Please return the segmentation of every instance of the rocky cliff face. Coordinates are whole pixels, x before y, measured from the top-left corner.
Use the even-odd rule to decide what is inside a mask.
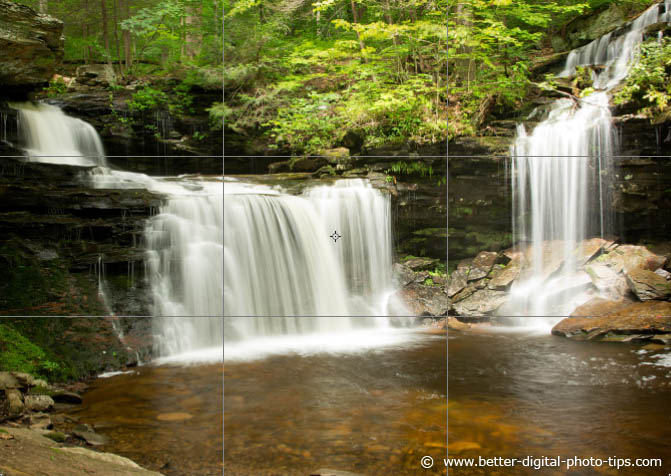
[[[113,311],[126,315],[148,315],[149,295],[143,275],[144,250],[141,246],[145,221],[160,204],[162,197],[140,190],[96,190],[86,187],[79,178],[84,168],[69,166],[26,162],[20,157],[5,157],[0,164],[0,264],[5,274],[0,283],[0,314],[19,315],[106,315]],[[106,293],[108,302],[99,294],[98,283],[103,274],[107,285]]]
[[[40,14],[28,6],[18,4],[8,0],[0,0],[0,63],[2,67],[0,71],[0,85],[4,88],[29,89],[48,82],[63,58],[64,49],[64,40],[62,36],[63,23],[59,20],[49,16]]]

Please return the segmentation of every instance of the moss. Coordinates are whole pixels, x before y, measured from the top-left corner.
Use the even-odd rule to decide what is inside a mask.
[[[65,441],[67,436],[63,433],[57,431],[53,431],[44,435],[46,437],[56,442],[61,443]]]
[[[28,373],[48,380],[54,378],[58,379],[64,369],[56,362],[48,358],[47,352],[39,346],[32,342],[21,333],[8,324],[0,324],[0,368],[7,371],[15,371]]]

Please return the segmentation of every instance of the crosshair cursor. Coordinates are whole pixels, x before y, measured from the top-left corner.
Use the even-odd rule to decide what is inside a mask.
[[[329,236],[334,240],[335,243],[341,237],[342,236],[338,234],[337,231],[334,231],[332,235]]]

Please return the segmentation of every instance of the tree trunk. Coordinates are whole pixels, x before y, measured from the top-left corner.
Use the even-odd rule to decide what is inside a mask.
[[[124,29],[123,33],[124,53],[126,65],[126,74],[130,71],[132,64],[131,38],[131,34],[129,30]],[[119,0],[122,11],[123,18],[126,19],[130,18],[129,6],[128,2],[131,0]]]
[[[43,14],[47,14],[47,0],[39,0],[39,12]]]
[[[107,10],[105,0],[100,0],[101,9],[102,17],[102,29],[104,48],[105,48],[106,62],[111,66],[110,44],[109,37],[108,25]]]
[[[358,31],[355,29],[356,34],[359,44],[362,57],[363,61],[367,63],[367,59],[364,55],[364,44]],[[350,0],[352,12],[353,19],[353,23],[356,24],[358,23],[358,16],[354,0]]]
[[[118,31],[119,16],[118,11],[118,4],[117,0],[113,0],[113,19],[114,31],[113,29],[114,34],[115,48],[117,60],[118,60],[120,64],[121,57],[120,52],[120,47]]]
[[[200,47],[199,23],[201,7],[193,8],[195,7],[187,7],[187,15],[185,19],[185,29],[186,27],[185,36],[186,56],[192,59],[199,53]]]

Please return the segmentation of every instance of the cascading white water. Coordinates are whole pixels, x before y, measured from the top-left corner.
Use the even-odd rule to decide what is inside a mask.
[[[184,361],[217,360],[222,359],[223,329],[223,185],[219,178],[209,179],[185,177],[175,178],[154,178],[140,174],[107,170],[99,170],[88,178],[97,188],[143,188],[166,195],[166,200],[157,214],[148,220],[144,233],[147,246],[146,270],[152,293],[156,352],[167,359]]]
[[[341,180],[332,185],[322,185],[308,189],[300,196],[292,196],[264,186],[245,184],[233,181],[225,182],[224,245],[224,314],[228,316],[276,316],[263,319],[247,319],[248,324],[238,324],[238,329],[251,324],[243,334],[300,333],[353,328],[357,319],[314,318],[300,321],[282,316],[380,316],[389,314],[391,287],[391,227],[389,198],[363,180]],[[329,237],[335,230],[343,237],[335,241]],[[378,319],[375,324],[385,323],[387,319]]]
[[[638,45],[642,42],[644,29],[655,22],[671,22],[671,0],[651,7],[620,31],[611,32],[569,53],[561,76],[566,77],[575,74],[577,66],[604,65],[603,69],[592,73],[594,92],[577,103],[569,99],[558,99],[552,106],[547,118],[528,135],[523,125],[518,126],[517,138],[512,146],[513,230],[515,244],[525,248],[525,257],[529,265],[526,277],[513,285],[509,302],[500,312],[526,316],[543,316],[569,312],[580,303],[580,295],[568,300],[561,291],[576,272],[575,250],[577,245],[590,236],[602,236],[609,233],[608,180],[612,173],[612,156],[617,147],[608,100],[608,92],[626,77]]]
[[[20,104],[12,106],[18,110],[19,126],[19,132],[22,136],[25,143],[25,151],[28,157],[32,161],[84,166],[98,165],[105,166],[106,162],[103,146],[98,134],[89,123],[66,115],[57,106],[41,104]]]

